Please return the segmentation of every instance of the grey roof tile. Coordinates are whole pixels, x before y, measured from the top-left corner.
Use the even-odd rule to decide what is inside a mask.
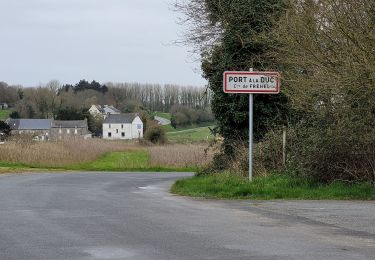
[[[52,126],[52,119],[12,119],[8,121],[9,126],[14,130],[49,130]]]
[[[123,123],[132,123],[135,118],[138,115],[136,114],[128,113],[130,114],[112,114],[108,115],[104,121],[104,123],[110,124]]]
[[[55,128],[86,128],[88,125],[86,120],[71,120],[67,121],[59,120],[54,120],[53,123],[52,127]]]

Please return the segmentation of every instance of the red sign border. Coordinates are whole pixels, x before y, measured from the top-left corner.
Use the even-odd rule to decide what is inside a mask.
[[[256,72],[244,71],[225,71],[223,74],[223,88],[225,93],[243,93],[264,94],[278,94],[280,90],[280,73],[278,72],[273,72],[265,71],[259,72],[261,71]],[[226,79],[228,74],[235,75],[269,75],[274,76],[278,79],[277,80],[276,90],[248,90],[228,90],[227,87],[227,83]]]

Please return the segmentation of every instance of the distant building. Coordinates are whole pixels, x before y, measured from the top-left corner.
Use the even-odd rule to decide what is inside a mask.
[[[54,120],[50,119],[10,119],[5,122],[12,128],[11,135],[31,135],[34,140],[39,140],[43,141],[52,140],[75,139],[84,139],[91,138],[91,134],[88,130],[87,120],[63,121]]]
[[[0,103],[0,110],[3,110],[8,108],[8,104],[6,103]]]
[[[89,113],[92,115],[102,115],[104,111],[102,109],[100,105],[92,105],[89,110]]]
[[[77,120],[63,121],[55,120],[52,122],[52,126],[50,131],[50,135],[51,139],[55,140],[70,139],[87,139],[91,138],[91,134],[88,129],[88,126],[87,119],[83,120]]]
[[[10,126],[11,130],[12,128],[11,133],[13,135],[31,135],[34,139],[39,140],[49,140],[50,130],[52,126],[52,119],[9,119],[5,122]]]
[[[99,105],[92,105],[90,109],[89,108],[89,113],[94,116],[101,115],[105,118],[109,115],[114,114],[119,114],[122,112],[116,108],[112,106],[106,105],[103,106]]]
[[[143,138],[143,122],[137,114],[111,114],[106,117],[103,123],[103,139],[132,139]]]

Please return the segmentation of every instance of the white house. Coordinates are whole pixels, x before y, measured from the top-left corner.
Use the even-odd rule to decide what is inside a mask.
[[[143,138],[143,123],[139,116],[135,114],[109,114],[106,118],[103,123],[103,139],[132,139]]]
[[[101,115],[102,113],[102,109],[100,105],[92,105],[89,110],[89,112],[90,114],[95,116],[96,115]]]
[[[8,108],[8,104],[6,103],[0,103],[0,110],[4,110]]]
[[[112,106],[106,105],[103,106],[99,105],[92,105],[89,110],[89,112],[90,114],[95,116],[98,115],[102,115],[105,117],[110,114],[119,114],[122,112],[116,108]]]

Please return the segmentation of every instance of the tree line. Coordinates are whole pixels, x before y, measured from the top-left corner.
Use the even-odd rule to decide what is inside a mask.
[[[24,118],[55,118],[67,109],[81,110],[90,108],[94,104],[106,104],[114,106],[123,112],[135,112],[140,110],[169,112],[172,107],[176,105],[184,106],[190,108],[206,108],[210,106],[211,98],[211,91],[202,87],[171,85],[148,84],[132,83],[111,83],[101,84],[95,81],[89,82],[83,79],[74,85],[67,84],[63,85],[56,80],[52,80],[45,85],[36,87],[28,88],[20,86],[10,86],[4,82],[0,82],[0,102],[7,102],[12,108],[13,112],[12,116]]]

